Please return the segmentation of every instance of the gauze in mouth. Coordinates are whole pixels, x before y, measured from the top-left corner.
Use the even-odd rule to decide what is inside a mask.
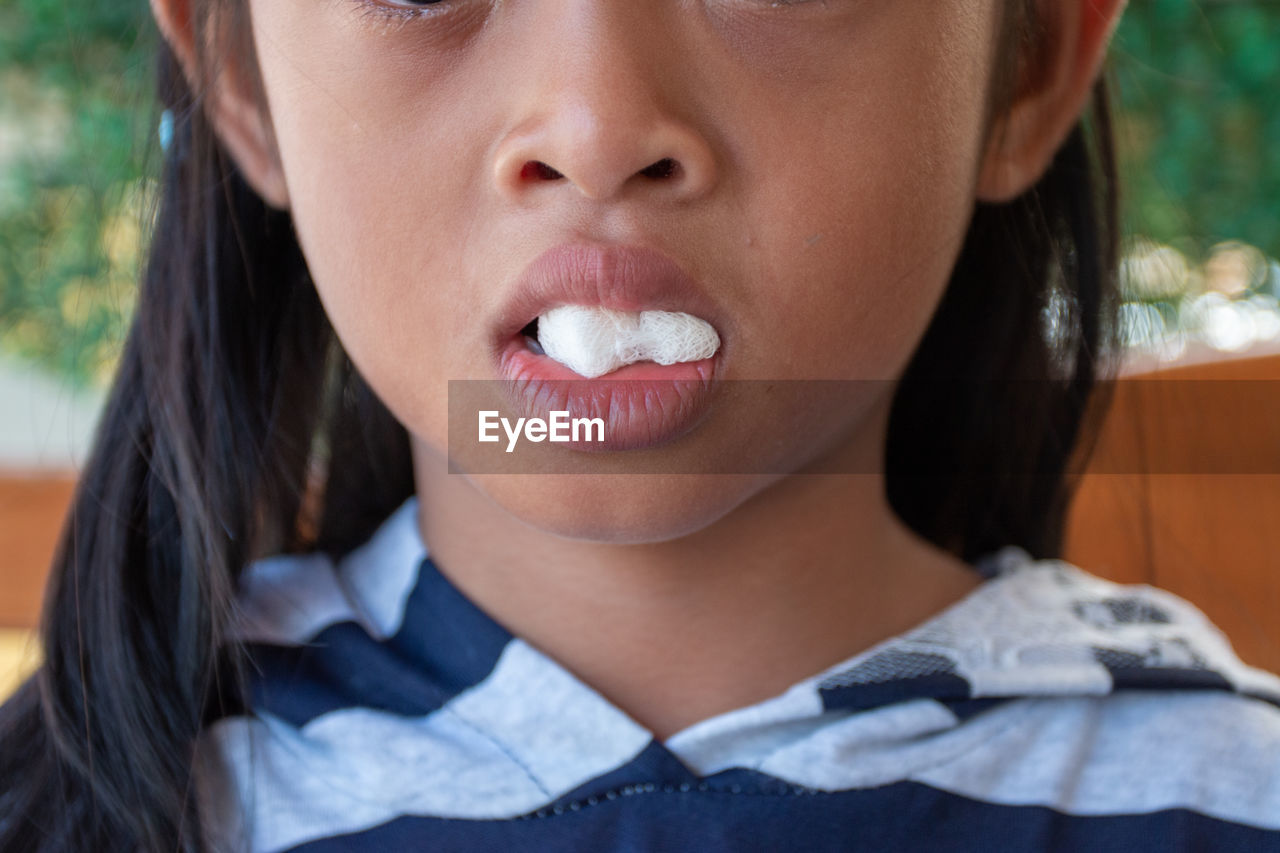
[[[663,365],[702,360],[715,354],[720,344],[719,336],[713,327],[704,320],[684,312],[652,311],[629,312],[597,307],[566,305],[549,310],[538,318],[537,331],[538,342],[547,356],[586,378],[595,378],[632,363],[650,361]]]

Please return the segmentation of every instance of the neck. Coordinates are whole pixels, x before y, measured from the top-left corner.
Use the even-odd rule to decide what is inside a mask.
[[[793,684],[915,625],[962,597],[981,581],[974,570],[908,530],[887,505],[882,474],[790,476],[777,481],[710,526],[674,540],[643,544],[617,544],[567,539],[527,525],[496,504],[466,476],[448,473],[440,456],[415,441],[414,452],[421,531],[437,566],[461,591],[515,635],[552,657],[662,740],[700,720],[774,696]]]

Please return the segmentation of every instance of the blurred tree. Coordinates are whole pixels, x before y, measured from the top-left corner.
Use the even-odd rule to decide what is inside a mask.
[[[1280,256],[1280,4],[1272,0],[1131,0],[1116,34],[1110,57],[1123,111],[1118,125],[1127,229],[1179,247],[1193,258],[1202,258],[1210,244],[1233,238],[1256,246],[1272,256]]]
[[[45,363],[79,383],[105,380],[113,368],[136,288],[139,242],[147,212],[144,175],[158,165],[154,158],[151,26],[145,1],[97,0],[91,3],[68,3],[63,0],[8,0],[0,6],[0,346]]]

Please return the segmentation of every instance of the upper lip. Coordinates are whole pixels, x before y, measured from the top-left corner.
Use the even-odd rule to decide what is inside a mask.
[[[554,307],[569,304],[601,307],[624,311],[660,310],[685,312],[704,319],[724,335],[717,306],[678,263],[661,251],[641,246],[608,245],[577,243],[557,246],[542,253],[525,268],[499,314],[496,326],[496,344],[500,347],[537,317]]]

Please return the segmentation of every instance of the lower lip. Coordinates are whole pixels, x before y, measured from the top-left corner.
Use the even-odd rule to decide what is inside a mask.
[[[699,361],[667,365],[645,362],[631,364],[597,378],[584,378],[551,358],[531,351],[521,335],[509,342],[500,354],[498,372],[505,381],[504,392],[519,416],[547,418],[552,411],[568,411],[570,418],[601,418],[604,423],[604,441],[571,442],[560,445],[568,449],[592,451],[636,450],[660,446],[687,434],[706,416],[715,379],[715,369],[719,354]]]

